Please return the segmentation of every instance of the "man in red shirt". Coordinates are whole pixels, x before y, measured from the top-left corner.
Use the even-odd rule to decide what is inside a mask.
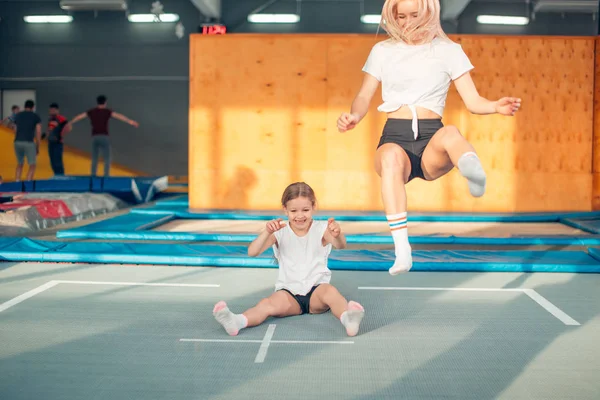
[[[57,103],[52,103],[49,108],[49,114],[47,135],[48,139],[48,149],[51,166],[55,176],[64,175],[63,154],[63,138],[65,134],[69,132],[68,123],[67,119],[59,113],[59,107]]]
[[[95,177],[97,168],[98,158],[101,152],[104,163],[104,177],[109,176],[111,158],[110,149],[110,145],[108,129],[108,124],[111,117],[122,121],[137,128],[140,125],[135,121],[128,118],[123,115],[113,111],[106,106],[107,100],[105,96],[102,95],[97,97],[97,105],[96,107],[78,115],[69,123],[69,126],[85,118],[89,118],[92,126],[92,157],[91,174]]]

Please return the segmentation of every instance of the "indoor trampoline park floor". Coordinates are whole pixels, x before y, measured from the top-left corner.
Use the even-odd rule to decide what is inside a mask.
[[[242,330],[238,336],[230,337],[211,315],[215,303],[224,299],[232,311],[239,314],[273,292],[278,268],[270,249],[259,257],[248,258],[247,247],[268,219],[282,216],[280,211],[189,211],[186,198],[163,201],[21,237],[0,237],[0,315],[0,399],[112,399],[261,399],[478,399],[600,399],[600,213],[450,214],[410,214],[408,235],[413,247],[413,268],[409,273],[393,277],[387,271],[394,261],[393,242],[384,216],[379,213],[328,213],[337,218],[348,238],[348,249],[332,251],[329,262],[334,284],[343,295],[362,304],[366,311],[358,336],[348,338],[341,323],[330,313],[267,320],[262,326]]]
[[[231,309],[238,314],[272,292],[278,270],[271,268],[232,268],[0,262],[0,394],[1,399],[287,399],[600,399],[600,274],[543,273],[413,272],[392,278],[386,271],[333,271],[333,284],[348,298],[362,303],[366,311],[358,336],[347,337],[341,324],[330,313],[268,320],[264,325],[243,330],[235,337],[228,336],[212,316],[212,307],[220,300],[226,300]]]

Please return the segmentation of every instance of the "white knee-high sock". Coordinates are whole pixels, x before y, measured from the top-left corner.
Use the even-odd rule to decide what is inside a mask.
[[[390,274],[395,275],[409,271],[412,267],[412,250],[408,240],[407,217],[407,212],[396,214],[386,216],[394,242],[396,259],[394,265],[389,269]]]
[[[462,155],[457,162],[457,166],[460,172],[468,181],[468,185],[471,195],[475,197],[481,197],[485,193],[486,185],[486,174],[476,153],[472,152],[467,152]]]

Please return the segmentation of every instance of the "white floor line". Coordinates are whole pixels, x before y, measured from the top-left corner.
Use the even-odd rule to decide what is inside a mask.
[[[579,326],[580,324],[541,295],[533,289],[524,289],[524,293],[527,295],[550,313],[560,320],[566,325],[575,326]]]
[[[272,343],[270,344],[354,344],[354,341],[308,341],[286,340],[274,340],[270,342]]]
[[[172,283],[155,283],[133,282],[119,282],[97,281],[81,281],[61,280],[57,281],[57,283],[72,284],[100,285],[106,285],[129,286],[146,286],[169,287],[209,287],[216,288],[221,286],[218,284],[194,284]]]
[[[0,304],[0,312],[4,311],[34,296],[60,284],[75,284],[98,285],[134,286],[173,287],[204,287],[217,288],[221,286],[217,284],[191,284],[169,283],[151,283],[129,282],[115,282],[93,281],[81,281],[59,280],[52,280],[38,287],[20,295],[4,303]]]
[[[262,340],[257,340],[227,339],[180,339],[181,342],[207,342],[228,343],[261,343],[264,341]]]
[[[533,289],[523,288],[454,288],[432,287],[358,287],[359,290],[400,291],[461,291],[484,292],[521,292],[526,294],[533,300],[565,324],[565,325],[576,326],[581,325],[579,323],[561,310]]]
[[[270,324],[264,337],[261,345],[255,359],[255,363],[263,363],[265,359],[272,337],[273,337],[276,326],[275,324]]]
[[[206,339],[182,338],[179,342],[202,342],[229,343],[263,343],[264,340],[254,340],[232,339]],[[268,343],[273,344],[354,344],[354,341],[310,341],[288,340],[272,340]]]
[[[51,288],[55,286],[60,282],[57,281],[50,281],[38,287],[20,295],[4,303],[0,304],[0,313],[30,298]]]
[[[380,290],[384,291],[389,290],[391,291],[395,290],[402,291],[463,291],[486,292],[496,292],[500,291],[515,292],[522,292],[526,289],[516,288],[455,288],[433,287],[358,287],[359,290]]]

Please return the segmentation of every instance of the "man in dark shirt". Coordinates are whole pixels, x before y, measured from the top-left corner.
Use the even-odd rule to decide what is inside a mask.
[[[60,114],[58,103],[51,103],[49,110],[49,114],[47,135],[48,139],[48,149],[51,166],[55,176],[64,175],[63,154],[63,137],[69,131],[68,127],[68,122],[66,118]]]
[[[27,100],[24,106],[24,110],[18,113],[15,118],[16,131],[14,143],[14,148],[17,161],[17,165],[15,175],[15,181],[20,181],[25,157],[29,165],[27,176],[27,180],[33,180],[35,172],[37,155],[39,152],[39,146],[41,139],[41,118],[34,111],[35,102],[31,100]]]
[[[109,176],[111,159],[109,135],[108,130],[108,124],[111,117],[122,121],[137,128],[140,125],[135,121],[128,118],[123,115],[113,111],[106,106],[107,100],[105,96],[102,95],[97,97],[97,107],[96,107],[78,115],[69,123],[69,126],[85,118],[89,118],[92,126],[92,157],[91,174],[95,177],[98,163],[98,158],[101,152],[104,163],[104,176]]]

